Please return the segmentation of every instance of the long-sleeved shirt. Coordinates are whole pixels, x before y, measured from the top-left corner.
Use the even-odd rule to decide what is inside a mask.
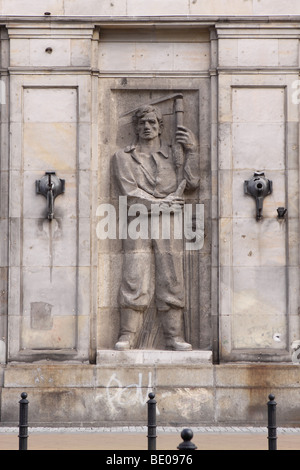
[[[113,158],[113,169],[121,194],[130,198],[129,203],[143,203],[150,209],[149,205],[159,202],[167,196],[175,192],[179,184],[171,146],[163,146],[155,153],[148,155],[136,151],[136,146],[129,146],[116,152]],[[186,189],[196,189],[199,184],[199,155],[195,152],[191,151],[187,151],[185,161],[183,168],[183,177],[186,181]]]

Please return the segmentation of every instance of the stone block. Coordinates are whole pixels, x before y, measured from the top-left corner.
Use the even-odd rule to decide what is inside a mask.
[[[55,39],[48,38],[44,39],[30,39],[30,65],[37,67],[45,66],[43,67],[71,66],[71,52],[70,39]]]
[[[22,204],[22,196],[21,191],[16,191],[13,189],[22,187],[21,186],[21,172],[17,170],[11,170],[10,173],[10,217],[13,218],[19,218],[21,214]]]
[[[283,121],[280,123],[266,123],[258,122],[237,123],[233,123],[232,128],[232,149],[233,165],[235,169],[252,168],[266,168],[266,164],[267,155],[272,155],[272,170],[283,169],[285,164],[285,125]]]
[[[89,67],[91,64],[91,53],[92,53],[90,40],[80,38],[82,39],[71,39],[70,54],[71,54],[70,59],[70,65],[72,66]]]
[[[78,364],[74,365],[68,364],[62,364],[58,365],[52,364],[44,364],[40,363],[31,365],[24,364],[20,365],[9,365],[5,371],[5,375],[4,386],[12,389],[25,387],[29,389],[36,388],[47,388],[51,387],[56,388],[67,387],[74,388],[78,387],[81,388],[92,387],[95,385],[94,376],[94,367],[86,364],[82,365]]]
[[[173,60],[174,64],[173,66],[174,70],[189,71],[197,71],[201,70],[204,71],[209,69],[210,63],[210,47],[208,42],[206,43],[198,43],[194,44],[190,43],[175,43],[174,45]]]
[[[268,349],[272,349],[271,354],[275,357],[274,350],[278,350],[285,351],[289,345],[287,343],[287,330],[286,319],[283,313],[277,314],[273,313],[271,321],[269,313],[273,309],[269,309],[266,313],[267,304],[261,304],[260,299],[256,302],[248,296],[248,297],[244,299],[244,304],[248,303],[249,309],[246,315],[243,311],[240,315],[239,313],[233,315],[232,320],[233,349],[241,349],[264,350],[265,353],[268,353]]]
[[[66,425],[84,423],[86,415],[90,415],[90,424],[95,420],[95,413],[101,414],[102,406],[95,407],[95,393],[93,389],[87,389],[83,395],[81,390],[74,388],[53,388],[49,387],[44,389],[40,388],[28,390],[28,396],[30,411],[30,422],[31,426],[35,426],[42,422],[46,426],[55,423],[56,427],[63,423]],[[16,425],[18,422],[19,404],[20,396],[25,388],[5,388],[2,393],[3,403],[5,403],[5,409],[3,419],[9,425]],[[93,403],[94,412],[91,412],[92,408]],[[101,422],[102,415],[98,421]]]
[[[293,39],[279,39],[278,42],[278,65],[281,66],[297,66],[299,58],[298,57],[298,49],[297,40]]]
[[[68,123],[77,122],[77,114],[76,103],[77,93],[75,88],[64,88],[63,86],[60,88],[44,88],[41,86],[37,88],[26,88],[24,91],[24,123],[57,123],[55,122]],[[43,105],[41,108],[41,101]]]
[[[101,70],[107,71],[116,69],[122,71],[135,70],[135,48],[133,44],[127,43],[119,44],[118,42],[113,44],[101,44],[99,50],[99,66]]]
[[[97,0],[90,0],[84,4],[80,1],[76,0],[64,0],[64,14],[70,16],[126,16],[127,12],[127,1],[121,0],[114,0],[113,2],[110,0],[101,0],[101,3]]]
[[[232,266],[254,266],[258,267],[269,266],[286,266],[286,232],[276,217],[273,219],[265,219],[263,225],[258,223],[252,218],[236,218],[233,223],[232,227],[233,231],[232,248]]]
[[[113,363],[122,366],[127,365],[141,365],[146,366],[153,365],[151,366],[168,365],[175,366],[184,364],[194,366],[201,363],[211,363],[212,357],[211,351],[167,351],[145,350],[136,350],[120,351],[108,350],[110,351],[102,350],[98,350],[97,364],[101,364],[105,365]]]
[[[53,219],[53,223],[49,224],[48,220],[44,219],[29,219],[25,218],[23,222],[23,235],[24,239],[23,246],[23,266],[40,266],[42,258],[45,265],[48,259],[49,266],[74,266],[77,264],[76,253],[77,248],[76,244],[77,228],[77,221],[71,218],[62,220]],[[72,241],[66,243],[67,239]]]
[[[39,16],[43,16],[45,12],[49,11],[53,15],[64,15],[64,6],[62,0],[42,0],[37,3],[33,2],[30,0],[2,0],[2,5],[1,14],[6,15],[10,15]]]
[[[18,39],[12,38],[10,41],[10,64],[12,67],[25,66],[29,64],[30,62],[30,39]]]
[[[229,264],[229,266],[221,266],[220,269],[220,316],[225,315],[230,315],[232,311],[233,293],[232,285],[233,279],[233,274],[232,269]]]
[[[218,110],[219,124],[227,123],[231,123],[233,121],[232,96],[232,83],[233,79],[232,75],[222,74],[219,77],[219,87]]]
[[[220,170],[226,170],[232,168],[232,140],[233,136],[232,127],[232,122],[223,122],[219,124],[218,133],[218,138],[219,166]]]
[[[278,388],[284,387],[289,388],[299,387],[298,366],[287,364],[223,364],[215,367],[215,371],[216,387],[229,388],[242,388],[246,387],[255,388],[261,387],[268,388],[271,390],[275,383]]]
[[[246,86],[239,88],[233,88],[232,98],[233,118],[233,123],[251,123],[280,123],[284,122],[284,89],[282,86],[274,87]]]
[[[3,243],[0,249],[0,267],[4,267],[8,266],[8,234],[9,223],[8,219],[1,219],[0,217],[0,233],[3,234],[2,237],[2,241]]]
[[[297,266],[297,261],[299,254],[299,246],[298,242],[299,232],[299,223],[298,219],[290,217],[289,221],[288,240],[289,254],[289,258],[288,262],[289,266]],[[289,210],[290,215],[292,211],[293,210]],[[291,207],[291,205],[288,206]]]
[[[159,0],[153,0],[150,5],[147,2],[131,0],[127,0],[127,16],[142,16],[165,15],[169,16],[176,15],[189,15],[189,3],[187,0],[183,0],[180,2],[169,0],[165,0],[163,3]]]
[[[222,219],[225,218],[232,217],[233,213],[233,195],[234,197],[233,190],[233,172],[230,170],[219,170],[219,186],[222,196],[220,199],[219,215]],[[223,224],[228,224],[225,222],[220,222]]]
[[[278,66],[278,39],[262,39],[252,38],[250,39],[238,39],[238,66],[245,66],[249,67],[254,66]]]
[[[168,389],[160,388],[157,390],[156,397],[158,404],[159,415],[156,421],[161,425],[177,426],[186,425],[191,426],[213,422],[214,418],[214,390],[211,388],[179,388]]]
[[[228,0],[225,2],[221,0],[211,0],[209,3],[204,0],[198,0],[190,3],[190,14],[195,15],[219,15],[223,16],[232,15],[248,15],[252,16],[252,0],[247,0],[242,2],[238,0]]]
[[[253,14],[256,15],[300,15],[300,6],[297,0],[291,0],[287,3],[283,4],[280,0],[253,0]]]
[[[11,170],[18,170],[21,166],[22,165],[21,160],[21,154],[20,149],[22,145],[22,123],[20,122],[15,122],[10,124],[10,130],[11,134],[10,139],[10,154],[11,156],[9,168]]]
[[[99,56],[99,62],[100,68],[103,72],[108,71],[147,71],[158,70],[163,71],[172,70],[176,71],[181,70],[187,71],[206,70],[209,66],[209,43],[203,42],[198,43],[190,42],[177,43],[165,42],[145,42],[141,41],[129,42],[126,38],[121,42],[104,42],[100,43]]]
[[[43,172],[48,171],[54,171],[62,173],[71,170],[76,167],[77,150],[76,145],[77,125],[72,123],[57,122],[53,123],[37,122],[24,123],[23,131],[24,161],[24,169],[28,171],[30,170]],[[42,135],[42,139],[36,137]]]
[[[27,350],[36,351],[36,355],[44,351],[51,351],[55,354],[55,350],[74,350],[76,345],[75,339],[76,335],[76,328],[75,317],[68,315],[52,316],[48,321],[47,313],[42,315],[42,311],[40,306],[38,312],[40,316],[35,321],[34,312],[34,303],[31,303],[31,313],[30,317],[25,317],[22,324],[22,333],[23,337],[22,342],[22,349]],[[52,305],[42,302],[37,303],[43,306],[43,312],[47,307],[52,308]]]
[[[134,57],[135,61],[135,71],[158,70],[168,70],[172,69],[172,65],[174,58],[173,45],[168,43],[150,43],[136,42],[135,45]]]
[[[286,136],[287,142],[287,163],[288,169],[297,169],[298,167],[298,160],[296,154],[297,156],[298,150],[298,143],[299,127],[297,123],[295,122],[287,122],[287,138]]]
[[[220,426],[224,425],[229,426],[240,424],[241,419],[249,426],[255,426],[267,424],[267,404],[269,391],[267,388],[263,389],[238,388],[234,389],[230,388],[217,389],[216,398],[216,420]]]
[[[264,312],[264,315],[280,314],[285,315],[286,296],[285,289],[285,274],[286,270],[285,266],[276,266],[246,267],[242,266],[233,268],[233,275],[235,302],[233,312],[237,314],[256,312]]]
[[[226,267],[231,266],[232,260],[233,241],[232,238],[232,226],[233,222],[232,217],[222,217],[220,220],[220,239],[219,243],[220,249],[220,257],[219,262],[221,267]]]
[[[224,67],[228,66],[231,67],[238,66],[238,40],[236,39],[228,39],[222,38],[219,42],[219,47],[218,51],[219,59],[219,65],[220,67]]]
[[[157,367],[156,372],[156,385],[159,390],[161,386],[162,387],[173,387],[177,388],[192,387],[213,387],[213,371],[211,366],[201,366],[200,364],[197,366],[183,366],[177,365],[171,366]]]

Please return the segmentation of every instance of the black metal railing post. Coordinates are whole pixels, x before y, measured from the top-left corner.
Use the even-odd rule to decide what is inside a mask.
[[[267,403],[268,409],[268,450],[277,450],[277,438],[276,417],[276,406],[275,397],[272,393],[269,396],[269,402]]]
[[[27,450],[28,440],[28,406],[29,402],[27,399],[27,393],[23,392],[21,395],[21,399],[19,402],[20,405],[19,410],[19,450]]]
[[[151,392],[148,396],[149,396],[149,399],[147,403],[148,405],[148,436],[147,434],[148,440],[148,450],[156,450],[156,437],[157,439],[156,432],[156,405],[155,394]]]
[[[183,440],[183,442],[178,445],[177,449],[182,450],[196,450],[197,448],[197,446],[193,443],[191,441],[193,437],[193,433],[191,429],[187,428],[184,428],[181,433],[181,437]]]

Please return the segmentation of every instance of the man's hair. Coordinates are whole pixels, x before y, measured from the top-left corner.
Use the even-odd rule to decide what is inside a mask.
[[[138,108],[138,109],[134,114],[132,118],[133,123],[135,130],[137,126],[140,119],[145,116],[145,115],[153,112],[155,115],[157,119],[159,124],[160,132],[162,132],[164,126],[163,124],[163,120],[162,115],[159,109],[151,105],[145,105]]]

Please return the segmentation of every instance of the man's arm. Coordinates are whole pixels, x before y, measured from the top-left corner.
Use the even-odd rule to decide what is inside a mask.
[[[183,126],[178,126],[178,129],[176,133],[176,141],[182,145],[184,149],[186,157],[183,170],[183,176],[186,181],[186,189],[195,189],[199,186],[200,174],[199,158],[197,141],[193,133],[187,128]]]

